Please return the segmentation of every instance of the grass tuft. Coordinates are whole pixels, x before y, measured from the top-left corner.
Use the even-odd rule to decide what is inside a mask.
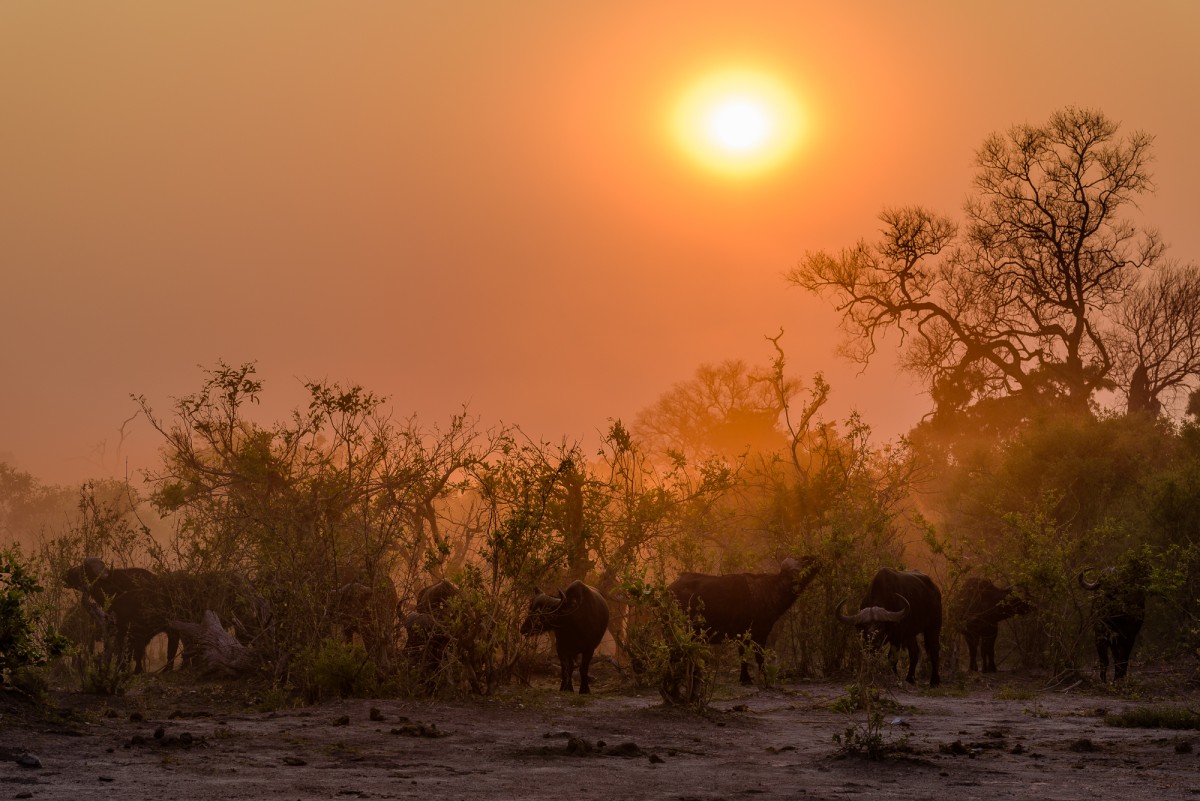
[[[1120,713],[1105,715],[1104,720],[1106,725],[1117,727],[1132,728],[1199,729],[1200,729],[1200,713],[1186,707],[1159,706],[1134,708]]]

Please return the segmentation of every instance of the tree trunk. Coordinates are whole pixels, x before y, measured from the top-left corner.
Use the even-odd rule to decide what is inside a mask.
[[[216,613],[211,610],[206,610],[200,624],[180,621],[170,621],[169,626],[178,632],[184,644],[185,653],[191,654],[202,673],[236,677],[251,673],[259,667],[261,661],[251,649],[241,643],[222,626]]]

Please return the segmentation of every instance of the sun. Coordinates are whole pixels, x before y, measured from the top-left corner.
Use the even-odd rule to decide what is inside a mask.
[[[710,74],[693,85],[682,96],[671,112],[670,125],[674,139],[684,153],[706,169],[728,177],[754,177],[778,168],[792,156],[799,142],[801,130],[801,116],[795,96],[783,82],[766,73],[744,69],[729,69]]]
[[[705,133],[711,142],[719,148],[731,153],[748,153],[760,148],[768,141],[773,129],[773,120],[769,110],[755,98],[734,97],[719,103],[707,114],[705,121]]]

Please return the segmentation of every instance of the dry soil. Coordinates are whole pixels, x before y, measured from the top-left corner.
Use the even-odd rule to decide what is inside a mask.
[[[1045,679],[1001,675],[961,679],[940,690],[897,687],[881,733],[887,743],[902,747],[881,762],[845,754],[833,739],[865,718],[831,708],[846,692],[839,684],[787,684],[770,690],[728,688],[702,713],[665,707],[654,692],[635,693],[602,679],[591,697],[559,694],[549,682],[485,699],[458,701],[352,700],[267,712],[254,709],[243,688],[152,676],[119,700],[58,693],[58,714],[40,715],[9,702],[0,711],[0,798],[144,801],[244,798],[261,799],[414,798],[435,799],[844,799],[1165,799],[1200,798],[1200,732],[1106,726],[1103,715],[1141,706],[1200,706],[1200,692],[1183,688],[1168,691],[1133,682],[1121,691],[1085,684],[1044,689]]]

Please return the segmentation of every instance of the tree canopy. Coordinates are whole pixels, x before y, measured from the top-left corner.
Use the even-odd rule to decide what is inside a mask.
[[[965,203],[962,221],[915,206],[884,210],[881,237],[835,253],[808,253],[787,276],[793,284],[832,295],[848,337],[843,352],[865,364],[875,354],[881,335],[895,330],[901,337],[904,366],[925,379],[939,412],[961,410],[983,399],[1016,396],[1053,401],[1084,410],[1103,389],[1121,389],[1133,410],[1159,410],[1162,396],[1194,384],[1200,368],[1196,344],[1196,310],[1200,297],[1200,276],[1195,268],[1166,265],[1163,244],[1156,230],[1136,224],[1125,215],[1153,186],[1150,170],[1152,137],[1140,131],[1122,135],[1119,125],[1098,111],[1067,107],[1041,125],[1023,124],[987,138],[976,154],[974,190]]]

